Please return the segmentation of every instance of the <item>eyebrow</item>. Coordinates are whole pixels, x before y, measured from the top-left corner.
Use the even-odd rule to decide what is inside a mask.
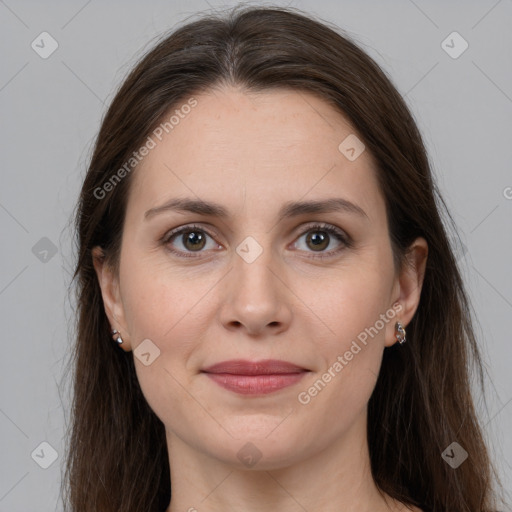
[[[278,214],[278,222],[288,218],[295,217],[304,214],[323,213],[338,212],[338,211],[355,214],[368,219],[368,216],[364,210],[355,204],[343,198],[331,198],[324,200],[287,202],[281,208]],[[197,199],[185,198],[175,198],[162,205],[148,210],[144,213],[144,218],[148,219],[162,212],[171,211],[188,212],[206,216],[215,216],[224,219],[229,217],[229,211],[224,207],[217,203]]]

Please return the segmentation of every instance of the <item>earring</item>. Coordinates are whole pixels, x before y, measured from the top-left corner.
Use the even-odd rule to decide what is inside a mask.
[[[119,345],[123,343],[123,342],[122,338],[120,334],[117,330],[114,329],[111,331],[112,337]]]
[[[406,341],[406,333],[405,329],[399,320],[395,325],[395,329],[396,331],[395,336],[397,340],[401,345],[405,343]]]

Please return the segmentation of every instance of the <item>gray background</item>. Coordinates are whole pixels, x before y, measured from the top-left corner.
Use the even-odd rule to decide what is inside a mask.
[[[125,2],[74,1],[48,2],[0,0],[0,26],[2,57],[0,69],[1,148],[0,219],[2,246],[0,253],[0,306],[2,331],[0,367],[0,512],[60,511],[59,490],[64,453],[63,437],[69,402],[67,386],[61,397],[58,387],[70,342],[68,334],[72,311],[67,294],[73,261],[69,223],[96,133],[112,93],[138,57],[153,44],[154,38],[196,12],[222,6],[213,0]],[[412,109],[422,131],[439,184],[459,228],[464,245],[459,254],[478,320],[480,340],[488,376],[487,410],[479,394],[476,398],[492,453],[507,490],[512,489],[512,350],[509,322],[512,315],[512,226],[512,174],[510,164],[512,101],[512,0],[453,1],[397,0],[387,2],[310,0],[289,3],[343,27],[388,73]],[[60,46],[48,59],[42,59],[30,45],[44,30],[50,33]],[[448,55],[440,43],[456,30],[470,45],[457,59]],[[49,449],[36,449],[44,441],[55,449],[59,458],[46,470],[35,462],[49,461]],[[459,40],[448,44],[461,49]]]

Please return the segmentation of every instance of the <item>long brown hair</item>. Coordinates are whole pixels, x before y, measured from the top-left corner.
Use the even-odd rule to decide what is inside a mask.
[[[107,262],[117,265],[128,192],[134,170],[122,173],[122,178],[104,187],[176,105],[199,93],[225,83],[253,91],[277,88],[311,92],[343,113],[355,127],[378,165],[378,182],[386,203],[390,237],[397,266],[404,264],[407,248],[416,237],[424,237],[430,247],[419,307],[407,329],[407,344],[385,349],[380,375],[368,405],[368,436],[372,473],[377,487],[402,503],[418,506],[425,511],[488,512],[497,507],[494,481],[500,482],[487,451],[470,391],[472,371],[484,390],[482,363],[473,330],[470,307],[445,222],[453,223],[433,180],[423,141],[414,120],[401,96],[378,65],[341,31],[296,10],[273,7],[258,8],[242,6],[229,11],[225,16],[207,14],[167,35],[139,61],[120,87],[102,122],[77,207],[76,224],[78,254],[75,275],[77,295],[77,334],[70,361],[73,372],[73,396],[65,475],[66,510],[77,512],[163,512],[171,500],[170,475],[164,425],[146,403],[137,379],[132,354],[121,351],[112,340],[91,255],[93,247],[102,246]],[[441,453],[455,441],[469,453],[469,459],[455,470],[443,460]]]

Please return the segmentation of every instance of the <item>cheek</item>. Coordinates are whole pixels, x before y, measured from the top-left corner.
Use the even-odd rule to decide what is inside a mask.
[[[319,320],[329,328],[330,336],[321,338],[328,353],[343,351],[349,349],[351,340],[355,340],[362,333],[361,337],[379,321],[377,326],[380,335],[384,336],[384,327],[380,321],[381,315],[386,313],[390,306],[389,302],[393,275],[387,267],[376,264],[361,264],[360,266],[349,265],[324,279],[318,279],[313,287],[311,281],[302,281],[300,287],[297,283],[297,294],[311,310]]]
[[[380,368],[386,335],[394,321],[395,311],[390,308],[389,300],[393,279],[393,270],[390,257],[384,254],[368,258],[360,258],[357,265],[348,265],[337,274],[334,279],[325,282],[312,293],[312,287],[306,287],[300,291],[303,297],[311,297],[311,307],[314,312],[329,328],[330,336],[316,338],[315,343],[318,352],[322,354],[323,366],[319,371],[313,388],[301,389],[308,396],[303,396],[305,402],[311,399],[313,409],[319,414],[328,409],[341,421],[345,420],[366,405],[375,385]]]
[[[332,291],[318,303],[320,316],[333,332],[328,338],[316,339],[317,350],[322,354],[323,365],[307,383],[298,390],[297,400],[299,409],[303,414],[305,428],[314,428],[319,423],[323,425],[323,438],[317,441],[319,446],[323,446],[326,440],[332,440],[348,429],[354,420],[362,414],[374,389],[380,369],[387,325],[394,320],[383,321],[380,316],[387,311],[386,296],[380,280],[368,273],[365,280],[353,275]]]
[[[211,279],[206,276],[195,278],[181,271],[172,268],[160,259],[155,263],[155,259],[141,254],[127,252],[126,257],[120,270],[122,287],[123,305],[126,319],[131,337],[136,345],[143,339],[148,338],[153,339],[160,345],[174,338],[172,333],[181,330],[185,326],[191,327],[191,320],[201,308],[200,299],[204,298],[212,284]]]
[[[213,284],[206,280],[185,278],[182,271],[181,277],[158,264],[147,262],[142,258],[126,256],[124,270],[121,266],[121,276],[124,309],[131,340],[136,373],[142,392],[151,408],[165,424],[174,425],[176,421],[171,412],[180,410],[181,404],[191,402],[187,391],[190,385],[190,377],[187,364],[190,360],[191,355],[197,347],[206,319],[201,317],[201,312],[207,303],[206,293]],[[147,366],[139,359],[137,347],[148,338],[157,348],[158,356]]]

